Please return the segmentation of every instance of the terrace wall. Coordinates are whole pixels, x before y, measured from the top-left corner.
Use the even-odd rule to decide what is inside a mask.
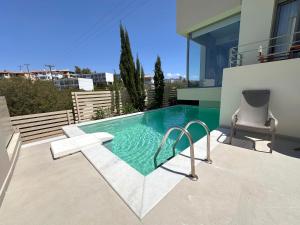
[[[63,111],[58,111],[46,113],[33,114],[20,116],[11,117],[12,124],[15,128],[15,129],[21,133],[21,138],[24,143],[45,139],[55,136],[63,135],[63,131],[62,131],[61,127],[67,125],[74,124],[74,119],[72,110],[61,110]]]
[[[12,127],[6,102],[5,98],[2,96],[0,96],[0,153],[0,206],[3,199],[4,195],[12,174],[15,164],[17,160],[19,150],[21,145],[20,134],[14,131],[13,127]]]
[[[177,99],[180,100],[186,100],[199,101],[199,105],[202,106],[214,107],[218,107],[220,106],[221,94],[221,87],[209,87],[207,88],[188,88],[178,89],[177,92]]]
[[[250,65],[232,68],[228,68],[224,70],[222,93],[221,94],[221,109],[220,122],[221,126],[229,127],[231,123],[231,116],[239,106],[242,89],[271,89],[270,108],[274,115],[279,121],[277,133],[281,135],[298,138],[300,138],[300,124],[299,120],[300,104],[299,97],[300,99],[300,59],[291,59],[288,60],[273,62]]]

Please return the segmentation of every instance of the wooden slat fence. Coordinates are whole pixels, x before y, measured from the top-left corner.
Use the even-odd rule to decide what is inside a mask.
[[[13,127],[21,133],[22,142],[26,143],[49,138],[50,137],[58,136],[63,134],[62,127],[63,126],[80,122],[91,120],[95,112],[99,107],[111,110],[115,104],[115,93],[111,91],[97,91],[93,92],[72,92],[73,110],[65,110],[46,113],[42,113],[19,116],[10,117]],[[173,89],[166,89],[164,96],[163,107],[168,106],[170,99],[176,99],[177,93],[176,87]],[[129,101],[128,91],[124,90],[120,92],[120,107],[122,110],[122,105]],[[148,90],[146,93],[146,105],[151,104],[154,100],[155,90]]]
[[[30,142],[43,139],[46,139],[50,137],[62,135],[63,134],[62,127],[63,126],[71,124],[74,124],[74,119],[72,110],[61,110],[63,111],[58,111],[46,113],[32,114],[28,115],[18,116],[11,117],[12,126],[21,133],[21,137],[23,142]]]
[[[73,109],[74,113],[75,121],[80,122],[91,120],[99,106],[100,108],[110,110],[115,112],[115,93],[112,91],[95,91],[93,92],[72,92]],[[176,88],[170,88],[166,87],[165,89],[163,103],[163,107],[169,106],[170,99],[175,99],[176,101],[177,96],[177,92]],[[147,90],[146,94],[146,98],[145,100],[146,106],[150,106],[154,101],[155,91],[153,90]],[[129,102],[129,98],[128,94],[126,90],[122,90],[120,93],[120,108],[122,112],[122,106],[127,102]]]
[[[166,107],[170,105],[170,100],[177,99],[177,90],[176,88],[172,88],[166,87],[164,92],[163,101],[163,107]],[[149,106],[153,103],[154,103],[155,97],[155,90],[153,89],[147,91],[146,105]]]
[[[92,117],[97,109],[98,108],[100,107],[104,109],[111,109],[113,102],[113,96],[114,96],[111,91],[95,91],[93,92],[73,92],[72,95],[72,99],[74,112],[74,116],[76,121],[80,122],[92,119]]]

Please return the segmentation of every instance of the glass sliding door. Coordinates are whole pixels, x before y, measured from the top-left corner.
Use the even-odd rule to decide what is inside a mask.
[[[197,87],[199,86],[200,76],[200,65],[201,45],[198,43],[190,40],[189,45],[189,63],[188,68],[189,72],[188,81],[189,87]]]
[[[273,46],[276,46],[270,51],[273,53],[288,52],[291,46],[296,44],[300,45],[300,34],[294,34],[300,31],[300,0],[290,0],[288,1],[282,1],[278,4],[277,9],[275,22],[273,36],[275,38],[272,43]]]
[[[239,23],[240,16],[235,16],[208,27],[193,32],[189,35],[188,52],[188,67],[187,71],[188,73],[189,87],[219,87],[222,85],[222,81],[223,69],[228,67],[229,63],[229,49],[238,45],[239,30],[240,22]]]

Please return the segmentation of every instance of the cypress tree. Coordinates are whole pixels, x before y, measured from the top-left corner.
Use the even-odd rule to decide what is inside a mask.
[[[131,51],[130,43],[127,31],[124,29],[122,25],[120,25],[120,29],[121,47],[121,52],[119,68],[120,68],[120,74],[124,84],[128,92],[131,101],[134,107],[136,106],[136,100],[137,98],[135,85],[134,78],[135,71],[135,67]]]
[[[133,57],[132,55],[129,37],[128,33],[121,23],[120,28],[121,49],[120,64],[119,62],[120,73],[121,77],[129,95],[129,96],[134,108],[140,110],[138,111],[143,111],[144,109],[144,101],[145,97],[142,96],[142,92],[141,89],[142,85],[144,85],[143,81],[141,77],[141,65],[139,60],[137,56],[136,64],[135,65]]]
[[[164,81],[164,76],[163,72],[161,68],[161,60],[159,56],[158,56],[155,64],[155,68],[154,72],[155,72],[154,76],[155,94],[155,103],[156,107],[162,107],[163,102],[164,86],[165,86]]]
[[[137,92],[138,96],[141,96],[141,67],[140,62],[138,57],[137,55],[136,62],[135,77],[135,84],[137,88]]]
[[[145,100],[146,96],[144,84],[144,78],[145,76],[143,67],[141,65],[141,79],[140,77],[141,81],[141,87],[140,85],[141,89],[141,105],[144,110],[145,107]]]
[[[115,98],[114,99],[116,111],[119,116],[120,112],[120,81],[116,74],[117,73],[114,73],[114,77],[113,88],[115,94]]]
[[[145,107],[145,98],[144,81],[144,72],[138,57],[138,55],[136,61],[135,79],[137,89],[138,99],[138,106],[139,111],[143,111]]]

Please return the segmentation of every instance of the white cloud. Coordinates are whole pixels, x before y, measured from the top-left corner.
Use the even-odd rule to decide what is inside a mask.
[[[185,77],[185,76],[178,73],[166,73],[165,76],[165,78],[169,79],[172,78],[179,78],[181,75],[181,77]]]

